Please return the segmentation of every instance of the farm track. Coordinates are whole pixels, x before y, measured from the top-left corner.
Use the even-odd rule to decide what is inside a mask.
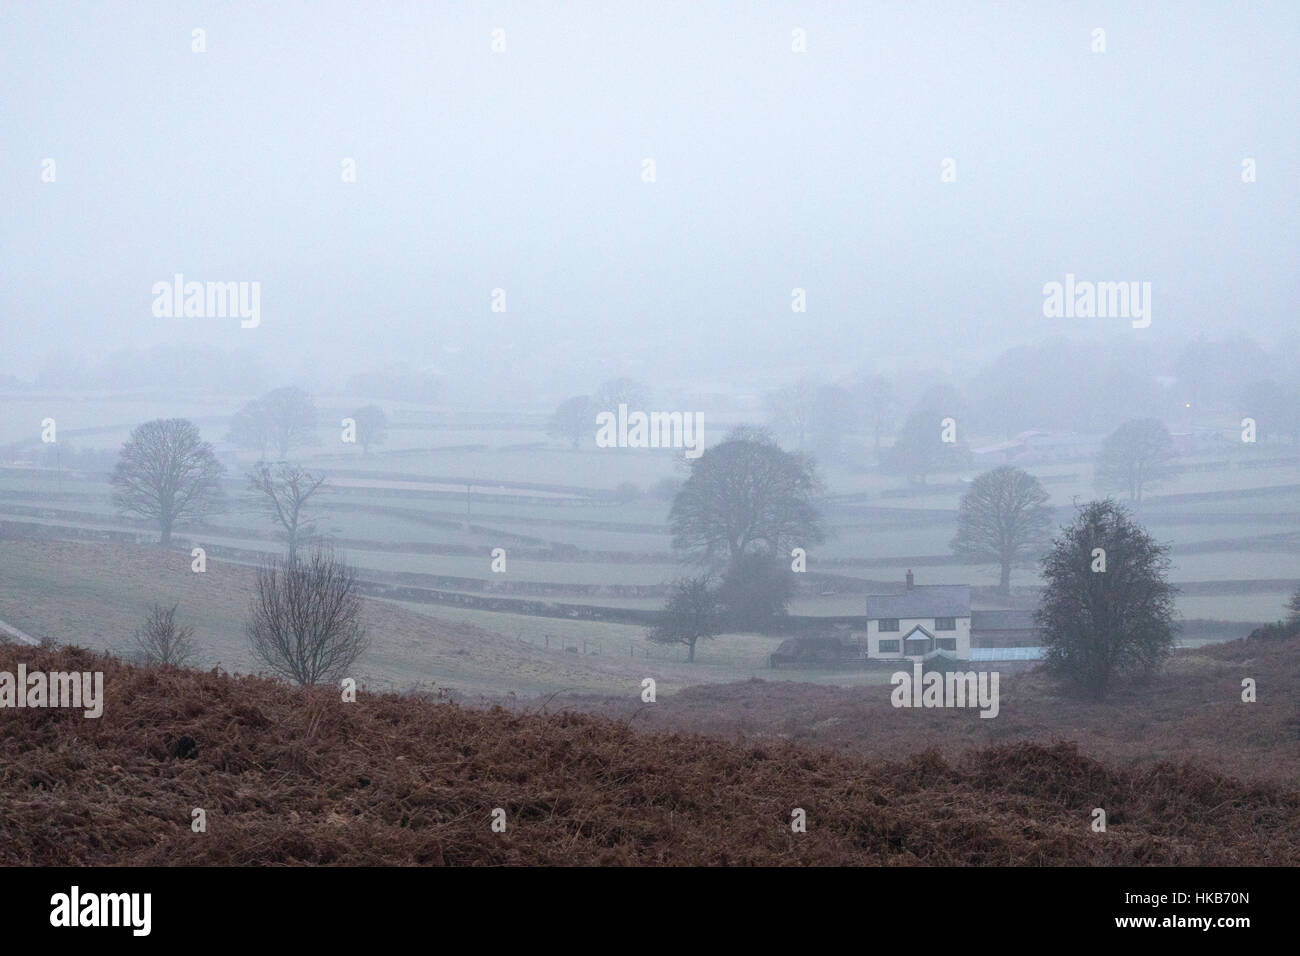
[[[35,638],[12,626],[3,621],[0,621],[0,636],[4,636],[30,646],[38,646],[40,642]]]

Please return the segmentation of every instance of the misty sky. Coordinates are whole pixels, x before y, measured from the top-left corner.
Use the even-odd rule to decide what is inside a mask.
[[[1160,342],[1240,330],[1270,344],[1295,330],[1300,230],[1299,3],[817,3],[512,3],[0,3],[0,372],[30,377],[56,349],[88,357],[160,344],[250,352],[297,370],[342,376],[397,360],[480,376],[484,387],[562,395],[615,373],[676,382],[744,379],[778,385],[813,367],[829,374],[931,351],[939,368],[973,362],[999,347],[1060,332]],[[1135,331],[1124,320],[1044,319],[1041,286],[1065,277],[1153,283],[1152,328]],[[154,318],[150,287],[178,271],[188,279],[261,281],[262,326],[244,331],[236,319]],[[808,313],[791,313],[790,290],[808,289]],[[490,312],[492,288],[506,288],[508,313]],[[1258,182],[1241,183],[1242,157],[1256,159]],[[1107,53],[1090,52],[1092,28],[1106,29]],[[357,183],[340,182],[342,158],[356,159]],[[956,158],[957,182],[939,182],[943,158]],[[808,53],[790,52],[794,28],[807,30]],[[192,28],[206,29],[207,53],[191,52]],[[645,157],[655,158],[658,182],[641,182]],[[491,51],[492,28],[505,29],[506,53]],[[43,159],[56,160],[57,182],[41,182]]]

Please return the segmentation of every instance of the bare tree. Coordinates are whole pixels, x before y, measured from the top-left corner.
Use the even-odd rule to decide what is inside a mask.
[[[147,663],[180,666],[188,659],[192,652],[193,627],[177,625],[175,618],[178,605],[174,604],[168,609],[155,602],[143,626],[135,631],[134,644]]]
[[[367,405],[354,412],[352,416],[356,424],[357,436],[358,443],[362,446],[363,454],[368,454],[372,446],[384,443],[387,439],[388,418],[383,409],[376,405]]]
[[[317,411],[310,397],[301,388],[285,387],[270,392],[260,398],[247,403],[233,418],[228,439],[242,447],[258,450],[264,459],[267,447],[276,449],[280,460],[284,459],[293,447],[312,444],[316,442]]]
[[[1141,502],[1144,488],[1149,484],[1170,478],[1177,473],[1175,463],[1176,455],[1171,437],[1164,424],[1157,419],[1142,419],[1127,422],[1108,436],[1102,444],[1096,468],[1096,483],[1102,491],[1124,491],[1130,501]]]
[[[169,544],[175,521],[220,511],[223,504],[220,480],[225,468],[217,460],[210,444],[201,440],[197,427],[186,419],[157,419],[136,427],[123,447],[112,477],[113,501],[117,508],[158,522],[162,544]]]
[[[710,576],[706,575],[683,578],[674,582],[659,624],[652,629],[647,637],[653,642],[663,644],[682,644],[688,648],[688,661],[694,662],[695,647],[698,640],[716,635],[721,625],[721,613],[717,593],[712,589]]]
[[[619,404],[626,404],[631,409],[643,408],[650,399],[650,390],[645,384],[635,379],[621,377],[606,381],[598,387],[593,399],[596,410],[617,412]]]
[[[796,451],[803,453],[808,450],[809,433],[818,410],[818,384],[806,375],[792,384],[767,394],[764,398],[768,421],[772,428],[792,445]]]
[[[873,439],[874,454],[879,462],[883,435],[892,428],[896,420],[898,410],[894,384],[883,373],[863,372],[855,379],[851,389],[863,419],[870,429]]]
[[[1036,555],[1040,548],[1047,544],[1051,513],[1046,506],[1049,496],[1038,480],[1019,468],[1003,466],[978,476],[960,502],[957,533],[952,543],[954,553],[964,557],[997,562],[1001,568],[1000,591],[1009,594],[1011,566]]]
[[[283,462],[273,467],[261,462],[249,475],[249,484],[252,491],[258,495],[261,507],[277,521],[283,529],[290,557],[295,556],[300,542],[315,533],[316,524],[303,514],[306,503],[324,484],[326,477],[304,470],[301,466]]]
[[[257,570],[254,597],[246,630],[255,656],[275,673],[303,685],[333,682],[342,677],[366,649],[369,642],[361,620],[362,602],[357,590],[355,572],[330,547],[318,545],[309,557],[272,558]]]
[[[260,461],[267,459],[267,450],[271,443],[271,437],[268,419],[258,399],[247,403],[233,416],[225,439],[240,448],[257,451]]]
[[[595,416],[596,407],[589,396],[574,396],[559,404],[548,423],[547,428],[547,435],[569,441],[574,451],[579,448],[583,437],[594,434]]]
[[[940,384],[931,387],[920,397],[905,420],[888,457],[890,466],[897,473],[903,474],[913,483],[924,484],[928,475],[947,470],[964,467],[969,454],[965,448],[944,441],[944,420],[961,418],[962,398],[952,386]]]
[[[825,540],[826,534],[816,501],[824,489],[811,461],[775,446],[761,429],[744,428],[690,462],[690,475],[673,503],[669,517],[674,549],[703,564],[717,564],[758,548],[785,554],[795,545],[806,548]]]

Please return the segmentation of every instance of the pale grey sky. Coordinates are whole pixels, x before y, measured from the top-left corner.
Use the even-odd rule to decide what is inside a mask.
[[[29,377],[56,348],[91,357],[160,344],[247,352],[296,373],[343,376],[393,359],[433,366],[531,396],[586,389],[617,371],[650,379],[787,381],[807,366],[832,371],[920,352],[961,365],[1005,345],[1061,332],[1165,342],[1240,329],[1268,343],[1297,326],[1300,145],[1299,3],[278,3],[0,3],[0,372]],[[1137,331],[1121,320],[1044,319],[1041,287],[1065,277],[1153,283],[1153,326]],[[150,288],[180,271],[189,279],[260,281],[262,325],[245,331],[235,319],[155,319]],[[489,311],[492,288],[506,288],[508,313]],[[808,313],[791,313],[790,292],[807,288]],[[1256,159],[1258,182],[1241,182],[1242,158]],[[343,158],[356,159],[357,183],[340,182]],[[943,158],[956,159],[957,182],[939,181]],[[807,53],[791,52],[793,29],[807,30]],[[1106,53],[1091,53],[1093,27],[1106,30]],[[192,28],[206,30],[206,53],[191,52]],[[657,183],[641,181],[645,157],[656,160]],[[41,182],[43,159],[56,160],[56,182]],[[491,51],[495,27],[505,29],[506,52]]]

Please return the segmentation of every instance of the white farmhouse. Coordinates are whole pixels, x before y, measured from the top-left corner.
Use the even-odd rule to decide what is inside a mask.
[[[870,595],[866,597],[865,636],[859,618],[839,619],[836,624],[786,639],[769,658],[770,667],[870,666],[869,662],[926,660],[939,655],[959,661],[978,662],[1041,660],[1044,656],[1043,635],[1032,609],[972,610],[970,585],[917,585],[909,569],[903,590],[892,594]]]
[[[968,660],[971,655],[971,602],[969,585],[942,585],[916,586],[910,569],[906,575],[906,588],[899,594],[869,595],[866,600],[867,634],[867,659],[920,659],[933,652],[940,651],[961,660]]]

